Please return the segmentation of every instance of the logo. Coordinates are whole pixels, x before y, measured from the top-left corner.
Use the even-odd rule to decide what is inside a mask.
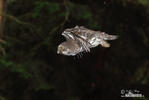
[[[126,90],[122,89],[121,92],[121,97],[144,97],[144,95],[138,90]]]

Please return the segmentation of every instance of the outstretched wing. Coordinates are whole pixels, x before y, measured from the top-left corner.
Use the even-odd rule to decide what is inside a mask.
[[[85,39],[84,39],[78,35],[73,33],[64,31],[62,34],[66,39],[68,41],[69,40],[73,40],[77,42],[79,46],[80,45],[83,49],[84,51],[89,52],[90,52],[89,44],[90,45]]]
[[[90,45],[87,41],[82,38],[78,36],[76,36],[76,40],[78,44],[82,47],[84,51],[89,52],[90,52],[90,47],[89,49],[90,46],[88,45]]]

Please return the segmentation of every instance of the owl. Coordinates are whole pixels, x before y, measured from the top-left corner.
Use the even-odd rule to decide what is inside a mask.
[[[96,31],[92,30],[82,26],[75,26],[74,28],[70,28],[66,29],[65,30],[62,34],[66,39],[66,41],[62,43],[58,46],[57,53],[60,54],[66,55],[69,56],[74,56],[82,52],[90,52],[90,49],[99,46],[97,45],[101,45],[103,47],[110,47],[110,44],[106,41],[109,40],[114,40],[118,38],[118,36],[114,35],[109,35],[104,32]]]

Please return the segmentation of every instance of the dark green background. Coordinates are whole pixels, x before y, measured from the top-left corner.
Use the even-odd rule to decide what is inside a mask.
[[[140,99],[149,100],[149,27],[149,0],[8,0],[5,3],[3,33],[3,37],[4,43],[0,43],[0,100],[113,100],[121,100],[121,90],[138,90],[146,97]],[[91,49],[90,53],[83,54],[82,58],[74,57],[70,57],[56,54],[58,45],[66,39],[60,34],[67,28],[73,27],[76,25],[84,26],[90,29],[103,31],[109,34],[114,34],[119,36],[118,40],[108,42],[112,44],[110,48],[102,48],[101,46]],[[126,98],[124,99],[138,100],[141,98]]]

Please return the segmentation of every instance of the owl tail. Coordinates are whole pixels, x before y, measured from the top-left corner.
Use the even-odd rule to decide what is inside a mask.
[[[101,32],[100,38],[102,38],[104,40],[114,40],[118,38],[118,36],[114,35],[109,35],[104,32]]]

